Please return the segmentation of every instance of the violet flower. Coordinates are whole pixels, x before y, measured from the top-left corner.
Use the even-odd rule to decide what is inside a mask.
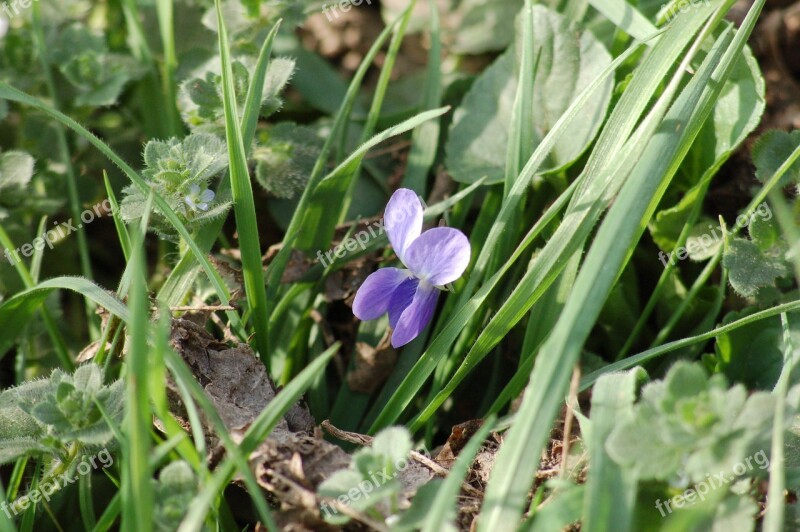
[[[469,264],[471,251],[467,237],[457,229],[445,227],[437,227],[422,233],[423,213],[422,204],[415,193],[408,189],[398,189],[392,196],[386,208],[384,219],[384,227],[397,256],[407,269],[389,267],[377,270],[368,277],[357,292],[353,305],[353,313],[361,320],[376,319],[388,312],[390,325],[393,329],[391,340],[392,346],[396,348],[409,343],[428,325],[435,309],[440,289],[461,277]]]

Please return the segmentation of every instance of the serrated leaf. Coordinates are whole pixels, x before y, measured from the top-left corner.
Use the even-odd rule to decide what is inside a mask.
[[[728,269],[730,283],[737,293],[744,297],[753,297],[758,291],[760,287],[774,286],[775,280],[788,274],[788,270],[783,260],[763,253],[756,244],[748,240],[740,238],[734,238],[730,243],[728,249],[723,257],[723,266]]]
[[[512,110],[517,86],[516,61],[517,53],[512,46],[478,77],[455,113],[446,148],[448,170],[458,182],[470,183],[487,174],[489,184],[503,180]],[[529,73],[533,87],[532,115],[534,144],[528,148],[532,152],[574,100],[611,62],[609,54],[590,32],[582,31],[566,18],[537,4],[533,9],[534,39],[534,52],[539,58],[535,73]],[[566,134],[557,141],[544,166],[548,169],[562,168],[575,160],[585,149],[596,134],[604,118],[610,98],[612,83],[610,79],[588,101],[580,119],[571,123]]]

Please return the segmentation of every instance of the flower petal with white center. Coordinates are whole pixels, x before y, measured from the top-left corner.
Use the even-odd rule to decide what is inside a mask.
[[[457,229],[445,227],[436,227],[425,232],[412,242],[406,251],[404,263],[415,276],[437,286],[442,286],[457,280],[463,274],[470,262],[471,249],[467,237]]]

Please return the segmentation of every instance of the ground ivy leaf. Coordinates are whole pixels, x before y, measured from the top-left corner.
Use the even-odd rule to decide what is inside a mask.
[[[788,274],[788,270],[783,260],[764,254],[754,242],[744,239],[736,238],[731,241],[728,249],[723,257],[723,266],[728,268],[730,284],[738,294],[744,297],[750,297],[755,296],[759,288],[775,285],[775,280]]]

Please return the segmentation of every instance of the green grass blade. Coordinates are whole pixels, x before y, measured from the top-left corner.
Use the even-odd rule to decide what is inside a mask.
[[[530,156],[531,147],[534,146],[533,131],[533,122],[530,118],[533,114],[534,82],[528,74],[532,72],[535,77],[536,67],[536,59],[533,36],[534,28],[532,4],[530,0],[526,0],[521,16],[522,20],[522,46],[518,80],[509,133],[509,141],[506,158],[504,197],[510,193],[514,182]]]
[[[415,191],[424,197],[426,196],[426,186],[427,178],[436,157],[440,131],[440,120],[433,120],[420,125],[414,129],[411,139],[411,144],[406,171],[401,186]],[[424,91],[423,90],[422,108],[427,109],[435,108],[441,106],[442,92],[441,47],[440,23],[438,8],[434,0],[429,0],[430,12],[430,46]]]
[[[104,170],[103,174],[105,187],[111,207],[113,219],[117,233],[119,242],[123,252],[126,262],[130,259],[131,251],[130,237],[128,233],[127,228],[119,216],[119,205],[112,188],[107,174]]]
[[[448,111],[449,106],[423,112],[381,132],[363,144],[332,171],[322,179],[315,189],[313,195],[314,206],[309,206],[303,220],[303,227],[306,232],[299,235],[298,240],[298,246],[302,249],[314,251],[328,248],[333,237],[335,229],[335,224],[329,222],[337,216],[341,205],[337,205],[330,199],[340,197],[346,191],[352,177],[357,171],[363,159],[369,150],[388,139],[406,132],[429,120],[435,119]]]
[[[586,436],[588,443],[590,469],[584,498],[583,525],[589,530],[612,530],[619,532],[631,530],[637,490],[637,483],[635,471],[624,468],[612,460],[606,450],[606,440],[617,423],[632,416],[632,407],[635,400],[639,381],[646,379],[646,373],[640,367],[627,373],[605,375],[593,389],[591,408],[591,429]]]
[[[784,353],[784,361],[782,370],[778,381],[773,392],[776,398],[774,410],[771,451],[770,458],[768,497],[764,519],[763,528],[764,532],[781,532],[784,528],[785,497],[786,479],[786,468],[784,452],[785,413],[786,403],[786,395],[789,389],[791,373],[795,366],[794,351],[787,315],[782,312],[781,319],[783,331]]]
[[[241,126],[243,143],[245,148],[245,153],[250,155],[261,109],[263,98],[264,85],[275,38],[280,28],[281,23],[280,19],[270,31],[262,45],[248,90],[244,106]]]
[[[74,370],[74,365],[70,357],[66,344],[50,311],[42,304],[41,309],[43,321],[50,337],[57,357],[63,368],[67,370]],[[26,289],[30,290],[34,288],[36,280],[27,269],[21,258],[17,256],[14,265]],[[15,341],[18,334],[22,333],[22,329],[16,329],[12,327],[6,331],[7,337],[5,347],[3,338],[4,333],[0,332],[0,359]],[[16,248],[4,228],[0,224],[0,245],[11,250]],[[28,314],[21,316],[20,324],[25,323],[32,315]],[[37,234],[43,234],[41,227]]]
[[[646,17],[631,4],[623,0],[588,0],[591,5],[610,20],[621,29],[630,35],[637,39],[644,39],[658,31],[658,30]]]
[[[74,277],[60,277],[44,281],[9,298],[0,305],[0,322],[3,326],[0,330],[0,359],[14,343],[16,338],[22,331],[25,324],[43,303],[49,294],[55,289],[66,289],[74,291],[89,299],[94,303],[105,308],[125,321],[129,320],[128,308],[111,294],[87,279]]]
[[[416,4],[416,0],[411,0],[403,15],[392,38],[383,63],[364,126],[361,133],[360,144],[365,143],[374,133],[381,111],[391,77],[392,72],[412,14]],[[361,172],[360,166],[347,178],[348,185],[340,197],[333,196],[326,199],[331,203],[339,208],[339,214],[336,218],[340,223],[344,223],[352,200],[356,185],[359,180]],[[346,126],[342,135],[342,146],[347,141]]]
[[[152,422],[152,416],[149,404],[148,381],[148,341],[150,321],[149,302],[145,277],[145,268],[143,258],[143,244],[144,234],[137,229],[134,237],[130,299],[131,320],[128,329],[128,344],[126,382],[126,396],[125,440],[121,442],[123,454],[122,466],[122,530],[131,532],[151,528],[154,511],[153,491],[151,486],[152,470],[149,463],[149,456],[151,445],[150,429]]]
[[[661,132],[653,138],[600,228],[560,319],[550,338],[541,350],[549,355],[537,361],[517,419],[521,421],[510,429],[490,481],[479,530],[490,530],[513,525],[520,515],[533,464],[524,464],[523,456],[537,455],[544,442],[543,438],[555,415],[564,393],[572,366],[612,286],[630,254],[630,246],[637,241],[658,200],[705,119],[709,114],[735,59],[739,56],[762,5],[756,4],[729,48],[724,50],[726,33],[720,39],[665,118]],[[700,36],[708,35],[722,15],[721,9]],[[676,122],[684,125],[676,136],[674,126]],[[694,50],[700,47],[700,39],[695,42]],[[691,51],[684,63],[692,56]]]
[[[308,224],[305,223],[305,218],[308,211],[317,207],[312,199],[313,193],[323,176],[333,144],[338,135],[344,128],[356,103],[363,80],[369,68],[380,50],[391,34],[395,26],[399,24],[400,18],[392,24],[386,27],[376,39],[370,48],[352,79],[344,99],[337,113],[329,136],[325,142],[309,179],[308,184],[302,194],[286,232],[289,235],[298,234],[298,248],[308,250],[319,249],[327,246],[323,244],[315,246],[313,233],[317,226],[313,225],[321,218],[321,215]],[[303,234],[302,227],[311,227],[309,234]]]
[[[252,150],[255,133],[258,122],[265,80],[273,43],[279,27],[279,22],[271,30],[262,46],[248,90],[242,121],[242,137],[246,152],[248,156]],[[173,269],[158,294],[158,299],[165,302],[169,306],[177,306],[181,303],[193,284],[197,274],[196,261],[193,256],[188,254],[183,256]],[[206,252],[211,249],[225,222],[224,217],[213,221],[200,229],[195,239],[198,247]],[[217,193],[218,197],[227,193],[230,189],[230,180],[225,179],[220,183]]]
[[[266,364],[269,355],[268,332],[268,310],[263,278],[262,255],[252,185],[248,170],[246,153],[236,105],[234,84],[228,40],[222,13],[221,0],[215,2],[217,13],[219,44],[222,67],[223,96],[227,142],[230,164],[229,173],[242,261],[245,290],[255,332],[255,343],[262,359]]]

